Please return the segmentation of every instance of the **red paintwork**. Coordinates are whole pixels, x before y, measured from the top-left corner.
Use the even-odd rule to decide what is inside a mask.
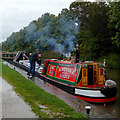
[[[47,71],[47,74],[53,77],[55,72],[56,65],[49,64]]]
[[[55,77],[56,78],[62,79],[68,81],[75,82],[78,71],[78,68],[75,74],[72,74],[74,69],[75,68],[61,66],[57,66]]]

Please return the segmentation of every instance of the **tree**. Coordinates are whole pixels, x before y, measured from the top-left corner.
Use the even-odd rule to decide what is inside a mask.
[[[110,9],[107,14],[109,15],[108,25],[109,31],[110,29],[110,34],[113,46],[113,50],[114,48],[115,52],[120,51],[120,1],[118,2],[111,2],[109,3],[110,7]]]
[[[109,33],[107,27],[108,16],[105,14],[109,11],[109,7],[106,3],[102,2],[96,3],[97,2],[90,3],[92,2],[85,2],[77,3],[79,2],[75,2],[70,5],[70,10],[76,13],[76,17],[81,21],[80,32],[78,35],[80,38],[78,38],[78,42],[83,46],[84,44],[84,53],[89,56],[90,59],[93,58],[97,59],[98,58],[102,55],[109,52],[110,50],[111,42],[109,37]]]

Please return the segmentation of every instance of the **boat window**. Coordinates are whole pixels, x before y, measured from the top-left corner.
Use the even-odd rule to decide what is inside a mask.
[[[94,71],[94,75],[96,75],[96,71]]]
[[[96,83],[96,71],[94,71],[94,83]]]
[[[100,75],[103,75],[103,69],[100,69]]]
[[[86,76],[86,70],[83,71],[83,76]]]
[[[5,57],[8,57],[8,54],[4,54],[1,56]]]
[[[96,69],[96,65],[95,64],[94,69]]]

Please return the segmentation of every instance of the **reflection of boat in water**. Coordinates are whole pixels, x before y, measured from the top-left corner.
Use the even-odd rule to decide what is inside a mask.
[[[117,92],[116,84],[114,81],[110,80],[105,81],[105,64],[103,63],[97,63],[92,61],[88,61],[79,63],[72,63],[63,61],[55,60],[56,59],[52,60],[49,59],[45,60],[42,72],[41,74],[41,70],[38,69],[42,67],[35,66],[39,68],[36,69],[36,71],[40,78],[49,82],[53,84],[53,83],[58,85],[58,87],[72,94],[81,99],[89,102],[100,103],[104,103],[111,102],[115,101],[115,96]],[[21,61],[21,60],[16,63],[20,62],[19,66],[24,66],[29,67],[28,59],[27,61],[25,60]],[[18,60],[14,60],[14,62],[16,61]],[[20,57],[15,57],[18,58]]]

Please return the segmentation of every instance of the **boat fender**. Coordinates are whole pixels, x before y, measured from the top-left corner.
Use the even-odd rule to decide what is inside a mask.
[[[116,87],[116,82],[112,80],[107,80],[105,83],[105,87],[111,88]]]
[[[106,96],[107,97],[115,97],[116,93],[117,93],[116,82],[115,82],[112,80],[107,80],[105,83],[105,88],[104,88],[100,90],[102,94]]]

